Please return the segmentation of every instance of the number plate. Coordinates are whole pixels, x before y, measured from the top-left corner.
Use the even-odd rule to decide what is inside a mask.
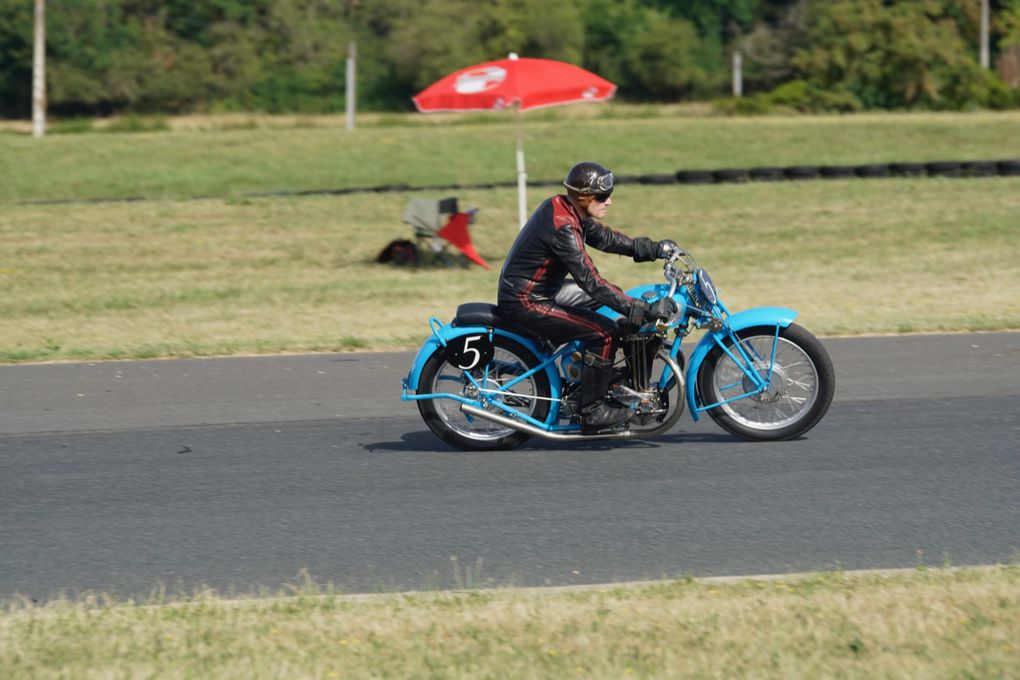
[[[447,363],[463,370],[470,370],[485,366],[492,360],[494,353],[494,348],[487,334],[477,334],[458,337],[448,342],[445,347],[444,356]]]

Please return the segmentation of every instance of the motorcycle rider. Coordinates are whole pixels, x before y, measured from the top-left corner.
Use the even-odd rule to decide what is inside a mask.
[[[616,322],[594,312],[599,306],[606,305],[621,314],[633,325],[668,317],[678,311],[673,299],[663,298],[653,303],[629,296],[601,276],[585,249],[586,244],[605,252],[630,256],[637,262],[666,258],[679,246],[671,240],[654,241],[646,237],[633,238],[608,227],[601,222],[612,202],[614,175],[599,163],[584,161],[572,166],[563,182],[567,193],[554,196],[543,202],[520,231],[505,260],[499,281],[498,310],[503,318],[557,344],[580,339],[585,345],[579,406],[582,431],[589,433],[618,426],[630,418],[632,409],[606,401],[617,344]],[[573,282],[565,281],[568,273]]]

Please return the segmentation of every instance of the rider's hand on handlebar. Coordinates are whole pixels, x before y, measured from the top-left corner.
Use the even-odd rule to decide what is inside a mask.
[[[658,241],[657,248],[657,259],[667,259],[675,252],[680,250],[680,248],[676,242],[669,239]]]
[[[672,298],[666,297],[650,303],[642,299],[635,299],[632,305],[628,318],[628,323],[636,327],[640,326],[645,323],[658,321],[660,319],[669,319],[677,312],[678,306]]]
[[[655,321],[661,319],[669,319],[677,312],[678,306],[672,298],[668,297],[663,297],[648,305],[648,309],[645,313],[645,317],[647,321]]]
[[[632,309],[629,320],[634,326],[639,326],[643,323],[653,322],[663,319],[669,319],[677,312],[678,306],[672,298],[664,297],[650,303],[644,300],[636,300]]]

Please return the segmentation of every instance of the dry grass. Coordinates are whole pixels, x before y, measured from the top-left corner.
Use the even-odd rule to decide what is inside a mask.
[[[1017,678],[1020,656],[1020,568],[1006,567],[851,578],[836,573],[771,581],[708,582],[682,581],[582,592],[473,591],[464,593],[395,595],[360,599],[329,595],[226,602],[207,596],[187,605],[136,607],[129,603],[98,606],[94,598],[39,606],[12,605],[0,618],[0,664],[6,678],[133,678],[138,677],[295,678],[426,677],[459,678],[678,678],[843,678]]]
[[[512,191],[462,192],[462,201],[482,208],[472,232],[481,252],[495,269],[405,269],[374,264],[373,258],[389,240],[410,235],[410,227],[400,222],[406,195],[386,194],[236,201],[155,202],[74,206],[0,206],[0,282],[6,294],[0,300],[0,361],[13,361],[409,348],[423,340],[429,315],[449,319],[459,301],[494,300],[500,263],[514,236],[515,195]],[[964,180],[927,179],[653,188],[630,186],[619,189],[609,223],[633,234],[672,237],[692,250],[714,277],[731,310],[776,303],[800,310],[802,323],[821,334],[1020,328],[1020,270],[1014,265],[1020,248],[1020,179]],[[606,277],[627,286],[660,280],[657,266],[601,254],[597,260]]]

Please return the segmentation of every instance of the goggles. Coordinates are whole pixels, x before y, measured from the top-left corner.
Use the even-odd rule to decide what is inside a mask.
[[[576,187],[564,181],[563,185],[567,188],[582,194],[594,194],[596,199],[603,202],[609,198],[614,188],[614,177],[612,172],[608,172],[598,176],[585,187]]]

